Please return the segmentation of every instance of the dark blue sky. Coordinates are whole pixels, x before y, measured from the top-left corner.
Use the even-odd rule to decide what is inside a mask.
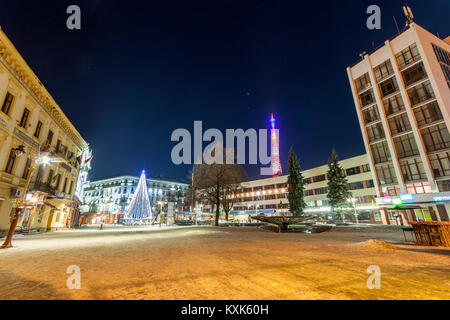
[[[266,128],[270,112],[275,112],[279,120],[281,140],[281,162],[285,172],[289,146],[293,146],[304,169],[325,163],[333,146],[343,159],[363,153],[364,149],[346,73],[346,67],[358,60],[360,51],[369,51],[397,33],[392,16],[396,18],[401,29],[404,24],[401,0],[382,1],[233,1],[229,0],[197,1],[73,0],[35,1],[14,0],[1,2],[0,25],[81,134],[92,146],[94,155],[91,179],[123,173],[138,174],[143,167],[153,174],[186,178],[190,166],[176,166],[171,163],[170,152],[174,144],[170,140],[171,132],[177,128],[193,129],[193,120],[203,120],[203,128],[244,128]],[[449,16],[450,0],[408,1],[414,12],[416,22],[427,29],[444,37],[450,34]],[[66,7],[77,3],[82,9],[82,31],[71,31],[66,28]],[[367,30],[365,9],[372,4],[381,6],[382,30]],[[258,178],[259,166],[247,166],[251,178]]]

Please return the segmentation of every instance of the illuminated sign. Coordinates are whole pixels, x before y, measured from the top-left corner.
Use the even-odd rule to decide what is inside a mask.
[[[383,197],[383,202],[386,203],[391,203],[392,199],[392,197],[390,196],[387,196]]]
[[[395,204],[401,204],[402,202],[401,198],[397,197],[393,198],[392,199],[392,203]]]
[[[410,194],[402,194],[401,196],[400,194],[400,199],[403,200],[412,200],[413,198],[414,197]]]
[[[435,196],[437,197],[433,197],[434,201],[450,201],[450,196]]]

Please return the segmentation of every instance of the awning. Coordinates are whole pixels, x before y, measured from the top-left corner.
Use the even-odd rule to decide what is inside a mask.
[[[58,209],[58,208],[51,204],[47,202],[44,202],[44,206],[45,205],[53,209]]]

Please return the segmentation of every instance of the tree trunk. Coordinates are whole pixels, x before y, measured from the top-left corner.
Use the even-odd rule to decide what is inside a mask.
[[[11,248],[12,246],[12,238],[15,231],[20,214],[21,209],[18,207],[17,209],[16,207],[14,214],[14,218],[11,223],[10,228],[8,232],[7,236],[4,243],[3,244],[0,248],[0,249],[7,248]]]
[[[216,205],[216,209],[215,222],[215,226],[219,226],[219,222],[220,208],[220,203],[218,200],[218,203]]]
[[[228,223],[228,217],[229,213],[227,212],[225,212],[225,218]]]

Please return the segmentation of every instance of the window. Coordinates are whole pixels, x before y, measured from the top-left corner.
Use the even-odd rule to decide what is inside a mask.
[[[4,100],[2,106],[2,112],[8,115],[9,115],[14,98],[14,97],[11,93],[7,92]]]
[[[42,179],[44,171],[43,165],[41,165],[43,164],[39,165],[38,170],[36,177],[36,184],[40,184],[42,181]]]
[[[404,180],[405,182],[410,181],[425,179],[426,179],[426,177],[424,169],[423,164],[419,158],[415,159],[411,159],[400,161],[401,170],[403,175]]]
[[[437,181],[437,184],[440,192],[443,192],[450,191],[450,180],[446,180],[444,181]]]
[[[64,181],[63,187],[62,188],[62,192],[65,193],[67,185],[68,180],[67,176]]]
[[[48,134],[46,142],[47,145],[51,145],[53,137],[53,133],[50,129],[48,132]]]
[[[355,82],[356,88],[358,92],[359,92],[370,87],[371,86],[369,74],[367,73],[364,74],[364,75],[356,79]]]
[[[14,164],[16,157],[15,150],[13,149],[11,149],[7,163],[5,170],[5,172],[11,174],[13,169]]]
[[[312,182],[311,178],[307,178],[303,179],[303,184],[310,184]]]
[[[365,124],[367,124],[373,122],[380,119],[380,118],[377,107],[376,106],[372,106],[362,111]]]
[[[350,191],[351,190],[355,190],[362,189],[364,188],[364,184],[361,180],[360,182],[349,183],[348,186]]]
[[[432,45],[438,61],[440,63],[441,67],[442,70],[449,86],[450,88],[450,53],[443,49],[433,44],[434,45]]]
[[[26,162],[26,163],[22,176],[23,179],[26,179],[28,176],[28,174],[30,170],[32,160],[29,157]]]
[[[411,130],[411,127],[406,113],[402,113],[402,114],[392,118],[388,119],[388,121],[391,133],[393,135]]]
[[[393,165],[391,164],[386,164],[388,165],[384,165],[378,166],[376,168],[377,175],[379,182],[379,184],[382,185],[388,184],[397,183],[397,181]]]
[[[42,122],[40,121],[38,121],[35,131],[34,136],[37,138],[39,138],[42,126]]]
[[[324,173],[323,175],[319,175],[312,178],[313,180],[313,182],[318,182],[326,180]]]
[[[427,75],[424,66],[422,62],[421,62],[402,72],[402,75],[405,85],[408,86],[426,77]]]
[[[57,174],[56,179],[55,188],[58,189],[59,189],[59,187],[61,180],[61,174]]]
[[[58,154],[60,151],[61,144],[61,140],[58,139],[57,142],[55,149]]]
[[[426,81],[408,90],[408,95],[412,106],[435,97],[433,90],[429,81]]]
[[[380,163],[390,161],[391,159],[390,153],[388,149],[387,143],[388,142],[385,141],[371,145],[372,155],[375,163]]]
[[[377,82],[378,82],[383,79],[392,74],[393,74],[393,69],[390,60],[386,60],[386,61],[374,68],[374,72],[376,77]]]
[[[366,184],[367,188],[371,188],[374,187],[374,182],[371,178],[370,180],[366,180]],[[368,201],[366,202],[371,202],[369,201]]]
[[[447,153],[435,154],[429,156],[429,157],[434,176],[436,178],[444,177],[450,175],[450,152],[445,152]]]
[[[394,138],[394,143],[396,147],[397,153],[399,158],[403,158],[411,156],[418,155],[419,153],[417,145],[414,138],[413,133],[409,133],[409,134]]]
[[[361,107],[363,107],[370,104],[374,103],[375,101],[373,94],[372,89],[371,89],[366,92],[363,92],[365,93],[359,95],[360,103],[361,103]]]
[[[384,97],[393,93],[397,91],[397,84],[395,78],[393,77],[379,84],[380,89],[382,96],[383,97]]]
[[[404,104],[400,94],[398,94],[394,96],[383,100],[384,108],[387,116],[388,116],[399,111],[404,110]]]
[[[412,194],[416,194],[431,193],[431,188],[428,182],[424,182],[422,183],[417,183],[406,185],[407,193]]]
[[[314,194],[312,189],[308,189],[310,190],[305,190],[304,192],[304,196],[313,196]]]
[[[73,180],[71,180],[69,188],[68,194],[71,195],[73,191]]]
[[[443,117],[438,104],[435,100],[432,102],[427,104],[420,107],[414,109],[414,113],[419,127],[424,125],[427,124],[443,119]]]
[[[450,147],[450,136],[445,123],[442,123],[437,125],[423,129],[421,131],[424,143],[428,152],[444,149]]]
[[[328,192],[328,188],[326,187],[322,187],[324,188],[319,188],[315,189],[315,194],[317,195],[322,194],[326,194]]]
[[[353,175],[361,173],[360,167],[358,166],[350,168],[349,168],[345,170],[347,176]]]
[[[361,167],[363,167],[363,172],[370,172],[371,170],[370,169],[370,165],[369,164],[365,164]]]
[[[367,128],[367,132],[369,140],[369,142],[373,142],[377,140],[379,140],[385,137],[384,131],[380,122],[379,122],[374,125],[368,126]]]
[[[406,48],[396,55],[396,58],[399,68],[402,68],[416,61],[420,60],[420,55],[417,47],[415,43]]]
[[[25,108],[22,115],[21,122],[20,120],[19,126],[25,128],[27,124],[30,112],[27,108]]]
[[[47,185],[48,184],[50,185],[52,182],[54,171],[55,170],[50,169],[47,181]]]

